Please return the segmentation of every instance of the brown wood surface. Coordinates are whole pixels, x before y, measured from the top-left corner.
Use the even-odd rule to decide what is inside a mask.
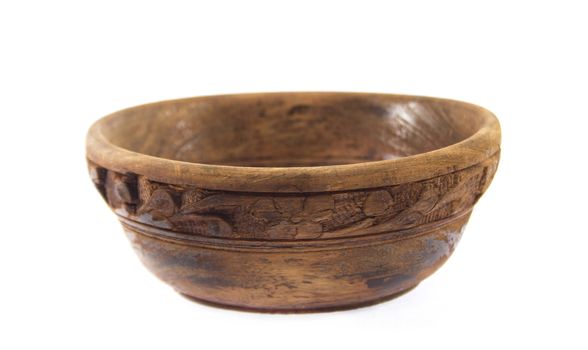
[[[413,287],[437,269],[453,251],[473,207],[490,184],[499,160],[500,130],[495,116],[480,107],[452,100],[395,95],[338,93],[276,93],[214,96],[163,102],[127,109],[101,119],[89,130],[87,148],[90,173],[94,184],[118,216],[145,266],[180,292],[195,299],[226,306],[264,311],[307,311],[353,307],[383,300]]]

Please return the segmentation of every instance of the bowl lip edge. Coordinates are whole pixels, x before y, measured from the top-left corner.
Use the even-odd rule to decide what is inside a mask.
[[[428,179],[461,170],[484,161],[500,151],[501,128],[496,116],[488,110],[477,105],[457,100],[425,96],[380,93],[348,92],[272,92],[268,93],[244,93],[193,97],[161,101],[135,106],[115,112],[99,119],[90,127],[86,139],[86,158],[97,165],[116,172],[137,174],[159,182],[180,185],[194,185],[206,189],[246,192],[280,192],[291,193],[336,191],[383,187]],[[194,163],[157,157],[132,151],[113,144],[103,134],[101,128],[107,120],[115,118],[125,111],[210,98],[227,97],[260,97],[272,94],[287,94],[346,95],[358,97],[374,96],[410,100],[425,100],[464,106],[482,115],[485,119],[480,129],[467,138],[451,145],[431,151],[394,159],[337,165],[305,167],[250,167]]]

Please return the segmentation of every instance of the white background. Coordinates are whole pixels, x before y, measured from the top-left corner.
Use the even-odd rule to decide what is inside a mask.
[[[586,176],[588,77],[588,11],[578,2],[381,1],[246,1],[195,2],[153,1],[0,1],[0,235],[0,349],[57,349],[180,348],[332,349],[483,348],[541,347],[586,350],[588,241]],[[122,108],[163,99],[223,93],[299,90],[358,91],[430,95],[464,100],[486,106],[499,117],[503,130],[503,155],[495,181],[477,206],[460,245],[448,264],[410,293],[391,302],[353,311],[304,315],[266,315],[214,309],[185,300],[149,273],[135,257],[116,220],[93,187],[87,175],[84,157],[84,139],[88,126],[99,117]]]

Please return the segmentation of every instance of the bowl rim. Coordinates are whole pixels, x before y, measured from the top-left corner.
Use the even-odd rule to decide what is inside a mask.
[[[159,182],[178,185],[191,185],[205,189],[245,192],[281,192],[290,193],[352,190],[382,187],[424,180],[461,170],[481,162],[500,151],[501,131],[499,123],[494,114],[482,107],[470,103],[450,99],[413,95],[353,92],[270,92],[268,93],[249,93],[214,95],[168,100],[139,105],[118,111],[101,118],[90,127],[86,139],[86,156],[88,160],[104,168],[122,173],[134,173]],[[280,95],[301,94],[323,96],[336,95],[362,98],[377,97],[416,101],[432,101],[450,105],[458,105],[482,116],[484,120],[480,128],[468,138],[448,146],[431,151],[394,159],[335,165],[295,167],[259,167],[203,164],[162,158],[136,152],[111,143],[103,133],[103,129],[109,121],[122,115],[125,111],[158,107],[173,104],[216,98],[262,97],[273,94]]]

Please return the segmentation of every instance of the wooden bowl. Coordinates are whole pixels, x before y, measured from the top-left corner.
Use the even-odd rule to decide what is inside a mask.
[[[456,247],[474,205],[492,181],[499,160],[500,128],[497,119],[486,109],[462,102],[435,98],[379,94],[337,93],[267,93],[202,97],[154,103],[120,111],[97,121],[87,135],[87,155],[92,181],[118,217],[141,260],[156,276],[191,298],[221,306],[260,311],[283,312],[317,311],[357,307],[385,300],[411,289],[441,266]]]

